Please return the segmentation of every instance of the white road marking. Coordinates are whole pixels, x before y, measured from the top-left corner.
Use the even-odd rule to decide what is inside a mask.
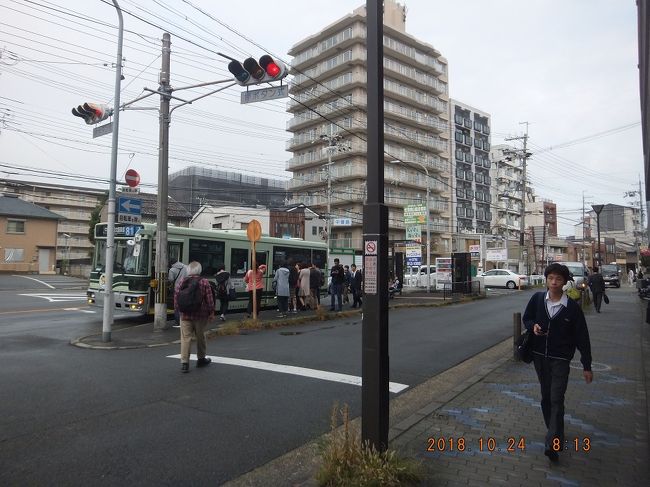
[[[45,299],[51,302],[81,301],[85,301],[87,298],[87,294],[56,294],[34,293],[27,294],[19,294],[19,296],[35,297]]]
[[[362,385],[362,378],[358,376],[331,372],[314,369],[272,363],[226,357],[207,355],[216,363],[245,367],[268,371],[308,377],[318,379],[360,386]],[[389,382],[389,391],[393,393],[398,393],[408,388],[408,385],[393,382]],[[170,358],[180,359],[180,354],[166,356]],[[191,354],[190,359],[197,360],[196,354]]]
[[[55,287],[45,282],[35,278],[27,276],[21,275],[15,275],[12,277],[20,277],[33,280],[42,284],[50,288],[51,289],[55,289]]]

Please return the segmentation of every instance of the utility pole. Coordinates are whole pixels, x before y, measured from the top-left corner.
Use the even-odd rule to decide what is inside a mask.
[[[105,284],[102,329],[102,342],[110,342],[112,332],[114,299],[113,290],[114,239],[115,225],[115,212],[116,184],[120,109],[114,111],[112,135],[111,160],[108,205],[108,211],[105,276]],[[123,16],[117,0],[112,0],[118,15],[119,24],[114,93],[114,99],[115,107],[119,107],[120,102],[122,67],[123,27]]]
[[[520,231],[519,244],[520,248],[519,269],[519,273],[525,272],[524,252],[525,222],[526,192],[527,193],[526,185],[527,179],[527,160],[530,155],[527,151],[528,128],[529,122],[520,122],[526,125],[526,133],[522,136],[506,138],[504,140],[508,141],[513,140],[523,140],[523,150],[520,156],[522,161],[522,181],[521,185],[522,191],[521,209],[520,216]]]
[[[331,201],[332,191],[331,182],[332,178],[331,176],[332,156],[333,152],[347,150],[340,148],[338,144],[342,139],[342,135],[328,135],[324,134],[319,137],[323,140],[328,142],[326,148],[328,156],[327,170],[326,174],[327,178],[327,230],[326,228],[327,236],[327,265],[329,269],[331,238]]]
[[[162,330],[167,328],[167,277],[168,263],[167,232],[168,220],[167,216],[168,198],[168,164],[169,142],[170,100],[171,99],[170,72],[171,42],[169,33],[164,33],[162,41],[162,65],[160,75],[160,84],[159,88],[160,96],[159,129],[158,193],[157,198],[157,222],[155,268],[155,273],[157,281],[154,312],[154,330]]]

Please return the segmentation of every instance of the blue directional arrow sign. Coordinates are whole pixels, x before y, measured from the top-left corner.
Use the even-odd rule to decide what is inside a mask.
[[[131,223],[141,223],[141,214],[142,202],[141,200],[128,197],[118,197],[118,222]]]

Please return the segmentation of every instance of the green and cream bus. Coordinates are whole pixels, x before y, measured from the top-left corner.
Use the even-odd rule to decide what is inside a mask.
[[[201,262],[204,277],[213,280],[220,265],[225,265],[225,269],[229,272],[237,294],[237,299],[230,302],[229,310],[245,309],[249,300],[243,279],[252,262],[250,245],[245,230],[204,230],[182,227],[168,226],[168,254],[169,264],[180,261],[186,264],[192,261]],[[122,311],[132,314],[154,314],[154,290],[151,285],[154,278],[156,224],[133,224],[115,223],[115,246],[113,268],[113,288],[116,312]],[[300,239],[285,239],[262,236],[256,244],[256,260],[258,264],[266,264],[268,268],[265,278],[262,306],[276,305],[271,284],[275,271],[283,261],[291,259],[295,262],[313,262],[326,273],[326,243],[305,241]],[[105,290],[107,223],[100,223],[95,226],[95,245],[89,287],[87,294],[88,304],[102,307]],[[169,286],[167,302],[169,313],[173,313],[173,286]]]

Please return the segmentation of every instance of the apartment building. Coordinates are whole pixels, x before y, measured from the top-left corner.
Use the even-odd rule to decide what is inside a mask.
[[[345,221],[345,226],[332,226],[330,242],[332,249],[347,247],[362,249],[362,208],[366,195],[367,154],[366,25],[365,6],[359,8],[309,37],[298,42],[291,49],[293,82],[290,89],[292,97],[287,109],[293,116],[287,123],[287,130],[293,134],[286,147],[293,154],[286,169],[294,174],[288,188],[293,194],[293,203],[303,203],[324,216],[330,206],[330,220]],[[385,202],[389,209],[389,240],[405,241],[404,207],[409,204],[425,204],[429,187],[429,208],[432,255],[450,252],[449,199],[449,140],[447,62],[435,48],[406,33],[406,7],[392,0],[384,2],[384,66]],[[426,243],[426,228],[422,227],[422,244]]]
[[[510,240],[519,241],[522,204],[522,191],[523,169],[521,162],[515,153],[513,147],[506,145],[497,145],[492,148],[490,155],[492,161],[491,172],[491,178],[495,183],[492,188],[493,194],[493,217],[492,221],[493,233],[504,236]]]
[[[450,110],[449,118],[451,122],[450,126],[451,160],[453,180],[451,191],[452,206],[455,210],[451,213],[452,227],[457,234],[489,234],[491,230],[491,222],[493,217],[492,206],[492,177],[490,176],[491,162],[489,154],[491,145],[490,138],[490,115],[486,113],[456,100],[451,99],[449,104]]]
[[[536,198],[535,201],[526,203],[526,215],[525,224],[527,228],[532,227],[540,227],[545,229],[543,233],[551,237],[558,237],[557,212],[557,206],[553,201],[542,198]]]
[[[88,238],[91,213],[107,196],[107,191],[97,189],[63,185],[14,180],[1,180],[0,185],[0,192],[8,194],[16,194],[23,200],[32,202],[63,217],[58,223],[55,247],[57,267],[61,267],[65,262],[77,266],[90,264],[91,251],[93,247]]]
[[[205,204],[211,204],[216,206],[227,205],[261,206],[272,207],[283,206],[287,197],[287,184],[285,180],[261,177],[239,173],[234,171],[225,171],[197,166],[190,166],[169,175],[169,195],[193,215]]]

